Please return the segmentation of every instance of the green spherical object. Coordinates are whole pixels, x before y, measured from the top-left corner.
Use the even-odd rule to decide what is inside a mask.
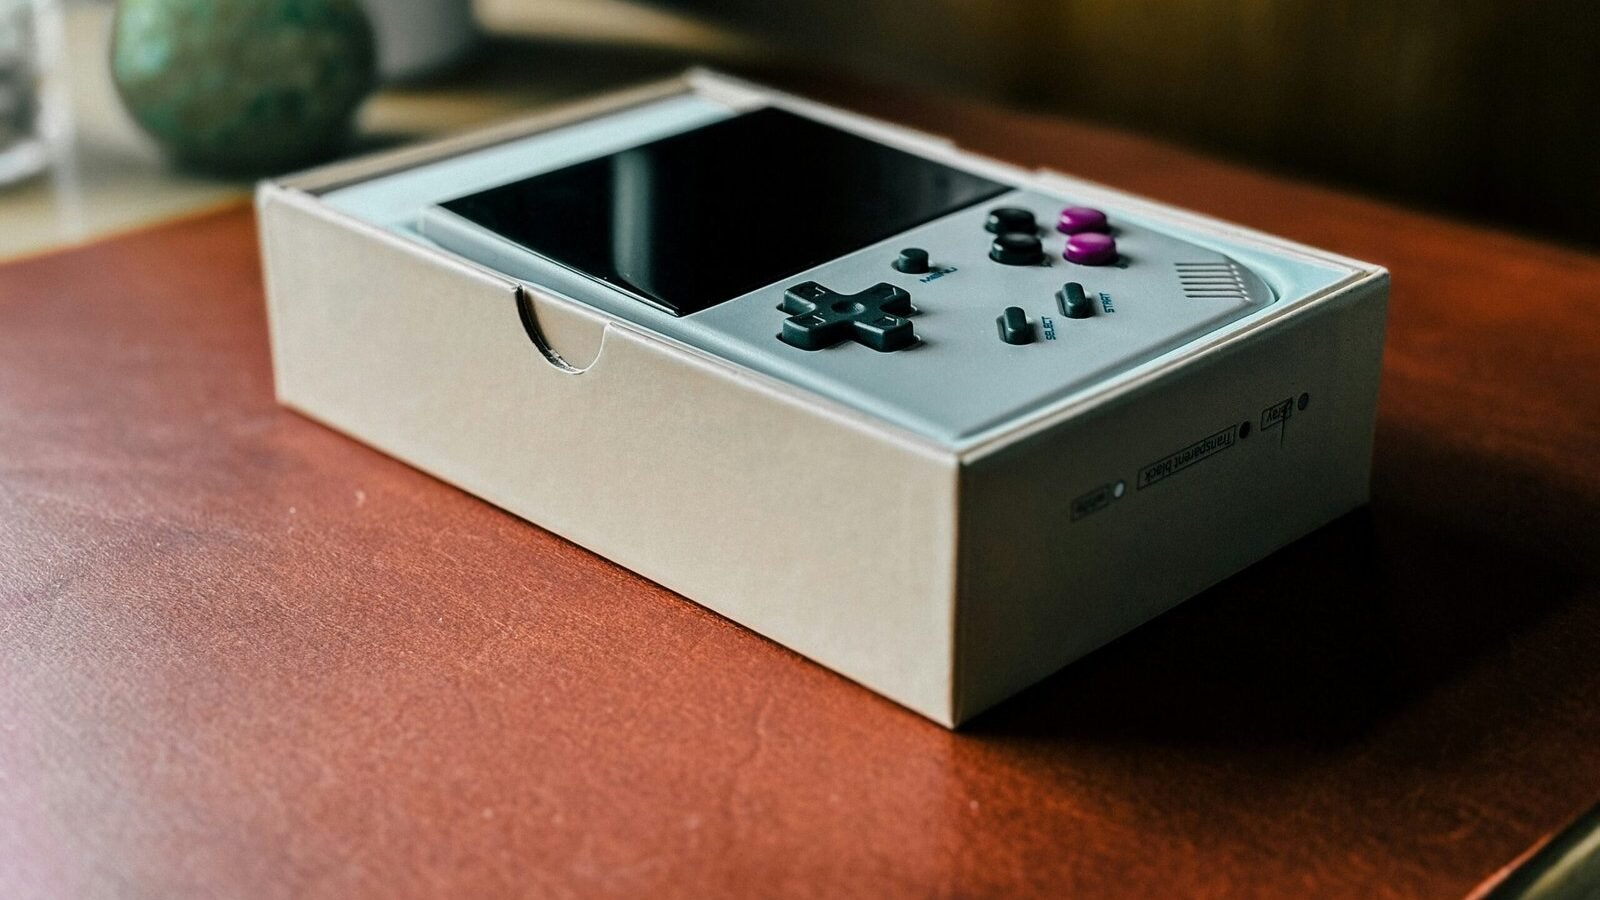
[[[336,151],[348,133],[354,112],[374,84],[375,56],[371,24],[358,0],[121,0],[115,20],[111,66],[118,92],[135,119],[183,165],[240,176],[278,173],[324,159]]]

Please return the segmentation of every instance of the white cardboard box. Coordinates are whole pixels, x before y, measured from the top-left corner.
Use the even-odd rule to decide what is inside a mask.
[[[942,724],[953,726],[1366,501],[1387,288],[1385,271],[1047,172],[1026,176],[1118,208],[1338,268],[1346,275],[1318,296],[1274,305],[1223,337],[1197,341],[971,447],[955,452],[834,402],[485,269],[412,236],[366,222],[326,201],[334,190],[682,93],[767,93],[707,72],[690,75],[460,138],[360,159],[262,185],[257,196],[276,387],[280,402],[601,554]],[[1060,472],[1150,471],[1155,461],[1184,474],[1147,493],[1128,483],[1113,515],[1079,515],[1106,500]],[[945,142],[860,119],[860,127],[949,150]],[[1219,436],[1265,414],[1256,440]],[[693,461],[664,468],[661,458]]]

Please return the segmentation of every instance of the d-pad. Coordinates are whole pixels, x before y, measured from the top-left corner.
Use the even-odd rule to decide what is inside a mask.
[[[784,323],[779,337],[786,343],[804,350],[821,350],[849,338],[881,352],[899,350],[916,343],[912,323],[906,317],[915,314],[909,292],[887,283],[880,283],[853,295],[839,294],[811,280],[788,288],[778,309],[791,315]]]

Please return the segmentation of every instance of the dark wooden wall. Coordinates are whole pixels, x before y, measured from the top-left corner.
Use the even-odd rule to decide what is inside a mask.
[[[705,15],[769,39],[802,65],[842,68],[886,79],[952,89],[1014,106],[1058,112],[1122,126],[1266,167],[1590,245],[1600,244],[1600,8],[1593,0],[1225,0],[1221,2],[980,0],[667,0],[665,4]]]

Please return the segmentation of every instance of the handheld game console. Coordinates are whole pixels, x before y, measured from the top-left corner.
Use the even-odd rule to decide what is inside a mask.
[[[672,135],[426,207],[420,215],[420,233],[450,250],[712,354],[832,398],[952,447],[966,446],[998,428],[1236,322],[1284,296],[1305,296],[1333,274],[1276,266],[1277,291],[1223,239],[1201,240],[1120,211],[999,178],[958,160],[937,161],[777,106],[765,106]]]

